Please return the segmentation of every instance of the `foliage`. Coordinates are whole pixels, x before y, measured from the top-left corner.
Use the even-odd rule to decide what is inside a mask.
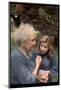
[[[12,13],[15,17],[15,15],[19,15],[20,16],[18,20],[17,19],[13,21],[16,22],[14,23],[19,22],[19,19],[21,24],[21,22],[28,23],[29,23],[33,25],[35,29],[41,33],[42,34],[46,34],[51,35],[55,37],[55,42],[54,42],[56,46],[58,43],[58,34],[59,30],[58,27],[59,21],[58,23],[59,15],[58,17],[59,11],[59,6],[57,5],[48,5],[34,4],[15,4],[11,3],[10,7],[11,11],[11,15]]]

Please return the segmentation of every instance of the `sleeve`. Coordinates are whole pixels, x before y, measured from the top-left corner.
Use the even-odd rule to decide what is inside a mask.
[[[51,61],[50,68],[50,76],[53,82],[56,81],[58,81],[58,67],[56,63],[56,60],[52,59]]]
[[[22,61],[20,60],[16,57],[17,58],[13,58],[16,60],[13,60],[12,65],[14,73],[16,78],[19,82],[19,83],[24,84],[28,84],[35,83],[36,79],[35,78],[32,74],[28,69],[27,65],[24,63],[19,61]]]

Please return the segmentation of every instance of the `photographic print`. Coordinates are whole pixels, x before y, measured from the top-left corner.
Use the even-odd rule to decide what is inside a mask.
[[[9,6],[9,36],[10,41],[9,45],[10,51],[9,68],[9,87],[11,88],[24,87],[45,86],[59,85],[59,5],[51,4],[45,4],[37,3],[39,4],[34,3],[30,3],[14,2],[9,2],[8,6]]]

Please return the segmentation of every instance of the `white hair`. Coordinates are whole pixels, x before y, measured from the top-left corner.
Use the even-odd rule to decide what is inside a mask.
[[[19,27],[15,32],[15,39],[18,45],[19,41],[20,43],[28,39],[28,38],[30,34],[34,34],[34,36],[36,32],[32,25],[31,25],[27,23],[26,24],[22,23],[21,23]]]

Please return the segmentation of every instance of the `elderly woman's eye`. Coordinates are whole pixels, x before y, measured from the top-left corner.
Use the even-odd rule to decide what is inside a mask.
[[[37,41],[34,39],[30,40],[33,41]]]

